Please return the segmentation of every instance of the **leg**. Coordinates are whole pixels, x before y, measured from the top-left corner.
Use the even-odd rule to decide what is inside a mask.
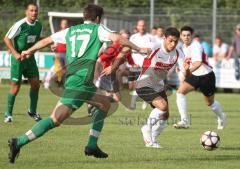
[[[20,81],[19,83],[11,82],[11,87],[10,91],[8,95],[7,105],[7,109],[5,113],[5,118],[4,122],[7,123],[12,122],[12,116],[13,108],[15,100],[16,97],[19,91],[21,86]]]
[[[176,124],[174,124],[174,127],[177,128],[188,128],[189,126],[189,120],[187,110],[187,101],[186,94],[191,91],[194,90],[194,87],[188,83],[184,81],[183,83],[182,81],[182,83],[177,91],[177,95],[176,93],[177,98],[176,100],[178,109],[181,117],[181,121]]]
[[[14,164],[16,156],[19,154],[20,150],[21,147],[36,139],[40,137],[51,129],[55,127],[60,125],[65,119],[69,117],[72,111],[69,107],[60,103],[58,103],[52,113],[51,116],[45,119],[41,120],[37,123],[28,131],[23,135],[19,137],[15,138],[9,140],[9,145],[10,149],[9,156],[9,161]]]
[[[210,96],[204,96],[204,99],[208,107],[209,106],[212,110],[217,116],[218,118],[218,129],[224,129],[224,128],[226,124],[226,117],[225,113],[223,113],[221,106],[221,104],[217,101],[214,100],[214,95]]]
[[[116,111],[110,109],[110,103],[109,98],[103,95],[95,94],[90,101],[86,101],[89,103],[94,106],[95,106],[91,111],[93,115],[92,124],[91,128],[90,129],[88,142],[86,147],[85,148],[85,155],[97,157],[95,158],[107,158],[108,156],[108,154],[107,154],[100,149],[97,144],[98,140],[98,139],[103,128],[104,122],[104,120],[107,115],[109,110],[111,111]]]
[[[29,80],[30,86],[29,98],[30,96],[30,105],[28,113],[30,117],[31,117],[36,121],[40,121],[41,119],[40,115],[38,114],[36,110],[37,108],[38,97],[40,85],[40,82],[38,77],[34,78],[30,78]]]
[[[142,127],[142,131],[145,142],[146,147],[161,148],[160,144],[157,141],[157,139],[160,134],[167,126],[167,120],[169,116],[168,109],[168,105],[167,100],[161,97],[157,97],[152,101],[152,105],[155,107],[151,112],[148,118],[147,123],[147,124]]]

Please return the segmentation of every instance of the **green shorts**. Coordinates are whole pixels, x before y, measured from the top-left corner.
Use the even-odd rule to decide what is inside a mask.
[[[82,72],[80,71],[79,71],[74,74],[70,76],[65,80],[64,87],[65,88],[60,100],[61,103],[70,107],[75,110],[79,108],[83,105],[84,102],[91,100],[91,98],[95,95],[96,91],[96,88],[94,84],[92,83],[86,83],[85,81],[86,77],[82,76]]]
[[[30,57],[30,58],[23,61],[17,61],[14,56],[11,56],[11,81],[17,83],[21,82],[22,78],[22,74],[25,78],[31,79],[32,78],[39,78],[39,73],[35,58],[34,57]]]

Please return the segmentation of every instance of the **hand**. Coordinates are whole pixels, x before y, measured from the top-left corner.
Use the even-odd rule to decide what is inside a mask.
[[[51,50],[54,51],[56,50],[56,46],[58,45],[53,44],[55,45],[51,45]]]
[[[186,71],[189,70],[191,61],[189,59],[185,59],[184,64],[183,62],[183,66]]]
[[[108,67],[102,70],[104,71],[101,72],[101,76],[106,75],[110,75],[113,71],[111,66]]]
[[[145,54],[150,55],[152,51],[150,48],[140,48],[140,50],[138,52],[142,54]]]
[[[30,57],[31,55],[32,54],[28,51],[22,51],[21,56],[21,61],[26,59]]]
[[[15,53],[14,55],[15,59],[21,61],[21,55],[19,53]]]

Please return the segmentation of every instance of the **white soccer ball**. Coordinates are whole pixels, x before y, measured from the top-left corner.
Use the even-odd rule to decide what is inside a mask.
[[[219,147],[220,142],[220,138],[218,134],[216,132],[212,131],[208,131],[204,132],[201,136],[200,141],[201,146],[202,145],[205,150],[214,150]]]

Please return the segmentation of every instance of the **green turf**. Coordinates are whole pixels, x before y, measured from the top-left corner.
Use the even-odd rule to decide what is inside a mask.
[[[228,125],[226,129],[222,131],[216,131],[217,123],[216,118],[212,112],[205,106],[201,94],[194,92],[188,96],[189,110],[191,114],[192,124],[191,128],[186,130],[179,130],[173,129],[171,125],[178,118],[177,108],[175,102],[175,95],[169,96],[170,112],[169,127],[164,131],[159,140],[164,149],[150,149],[144,147],[140,129],[141,125],[145,120],[150,111],[150,107],[143,111],[139,103],[136,112],[126,111],[124,107],[120,106],[117,112],[111,116],[106,120],[105,127],[102,133],[99,144],[103,150],[109,153],[109,158],[101,160],[90,157],[86,157],[83,152],[84,146],[86,145],[89,126],[62,126],[49,132],[43,137],[24,147],[21,151],[20,155],[15,164],[9,164],[7,158],[8,151],[7,140],[12,137],[25,133],[35,123],[26,113],[29,101],[28,92],[29,89],[27,85],[22,86],[20,93],[17,97],[14,109],[14,124],[3,124],[4,113],[6,106],[6,98],[9,87],[8,85],[1,85],[0,92],[0,110],[1,114],[0,123],[0,168],[3,169],[15,168],[20,169],[68,169],[72,168],[95,169],[101,169],[116,168],[126,169],[130,168],[137,169],[150,169],[155,168],[172,169],[199,169],[212,169],[227,168],[225,169],[239,168],[240,164],[240,128],[239,117],[240,109],[239,105],[240,101],[240,94],[217,94],[216,97],[221,103],[228,117]],[[221,136],[221,147],[214,151],[207,151],[203,150],[199,143],[199,139],[202,132],[208,130],[214,130]],[[44,117],[49,116],[57,101],[57,97],[53,96],[48,90],[41,89],[40,94],[38,111]],[[82,113],[86,113],[86,106],[76,113],[75,117]]]

